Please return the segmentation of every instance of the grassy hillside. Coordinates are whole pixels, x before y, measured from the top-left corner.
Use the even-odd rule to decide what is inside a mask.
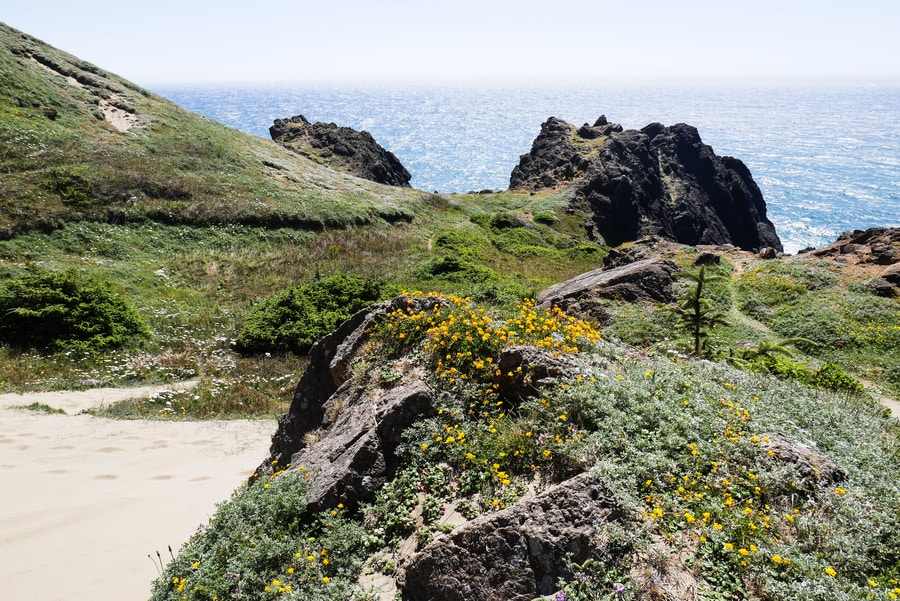
[[[0,183],[0,238],[30,231],[51,231],[67,223],[86,220],[125,223],[147,221],[201,225],[236,223],[274,227],[316,228],[368,223],[380,217],[392,221],[410,218],[417,194],[380,187],[336,173],[284,150],[273,143],[233,130],[188,111],[95,66],[0,24],[0,168],[5,175]]]
[[[238,132],[187,111],[124,80],[0,24],[0,285],[33,270],[71,270],[109,285],[141,313],[150,327],[152,337],[141,345],[115,352],[94,354],[0,347],[0,390],[24,390],[201,378],[200,400],[229,399],[196,413],[248,412],[271,411],[270,398],[283,392],[302,359],[294,357],[242,358],[233,353],[230,345],[252,304],[297,283],[340,272],[388,279],[399,286],[468,291],[483,297],[521,296],[596,265],[603,249],[580,238],[576,219],[560,213],[565,197],[508,194],[447,197],[375,184],[328,169],[266,140]],[[248,381],[257,381],[257,388],[247,391]]]
[[[356,374],[364,383],[388,387],[415,372],[437,390],[446,411],[409,429],[399,477],[368,505],[307,515],[301,485],[290,474],[244,490],[223,506],[207,534],[190,541],[157,585],[155,599],[222,598],[241,585],[247,598],[368,599],[356,583],[359,572],[393,574],[397,543],[424,544],[448,528],[434,516],[452,503],[474,515],[510,506],[536,482],[546,484],[581,469],[592,470],[612,486],[635,520],[630,531],[616,533],[619,553],[580,571],[589,578],[560,583],[570,598],[653,598],[642,585],[665,588],[673,577],[690,573],[704,599],[896,598],[900,576],[897,425],[877,403],[900,396],[900,302],[872,294],[876,266],[801,257],[763,262],[744,252],[719,250],[724,261],[709,274],[721,276],[703,295],[724,322],[710,329],[700,357],[690,356],[692,337],[670,306],[605,300],[597,306],[610,317],[592,324],[604,341],[580,341],[576,359],[583,377],[546,391],[542,397],[490,403],[476,372],[454,375],[488,360],[481,354],[449,376],[427,355],[426,339],[375,338]],[[37,348],[0,343],[0,392],[198,379],[198,388],[106,408],[104,416],[191,419],[213,416],[274,415],[285,409],[307,360],[292,354],[239,355],[233,345],[248,315],[269,296],[335,274],[353,274],[402,288],[468,296],[497,321],[516,319],[522,299],[600,264],[608,251],[586,239],[581,216],[566,212],[568,191],[447,196],[387,187],[335,172],[273,144],[204,119],[92,65],[0,24],[0,301],[16,302],[14,292],[47,272],[124,301],[147,327],[131,343],[110,349],[65,343]],[[840,486],[816,486],[760,450],[760,440],[778,432],[815,446],[849,473]],[[689,270],[697,249],[652,243],[623,249],[646,256],[666,256]],[[408,502],[427,492],[428,512],[419,525],[404,521]],[[59,291],[41,288],[29,300],[60,299]],[[679,279],[679,295],[690,296],[692,282]],[[241,543],[243,536],[266,543],[255,547]],[[217,549],[231,548],[227,566]],[[33,311],[60,311],[61,302]]]

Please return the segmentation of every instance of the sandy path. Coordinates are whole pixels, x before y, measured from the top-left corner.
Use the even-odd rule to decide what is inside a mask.
[[[146,601],[157,571],[147,554],[168,556],[167,545],[177,549],[213,511],[216,503],[228,498],[266,455],[275,425],[273,421],[186,422],[117,421],[72,414],[86,407],[151,393],[159,388],[102,390],[32,395],[0,395],[0,600],[27,599],[37,601]],[[11,405],[26,405],[36,401],[65,409],[69,415],[48,415],[11,409]]]

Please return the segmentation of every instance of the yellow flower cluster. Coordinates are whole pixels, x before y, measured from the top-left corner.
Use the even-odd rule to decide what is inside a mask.
[[[513,317],[503,320],[488,314],[484,308],[475,307],[468,298],[430,294],[446,302],[434,307],[430,312],[398,309],[386,315],[385,320],[375,327],[383,344],[404,346],[425,340],[424,348],[431,358],[439,377],[450,383],[468,380],[485,382],[502,375],[497,365],[497,358],[501,349],[507,346],[517,344],[531,345],[550,350],[555,354],[580,352],[582,346],[600,340],[600,333],[586,322],[569,316],[557,307],[551,310],[537,309],[534,300],[526,299],[520,306]]]

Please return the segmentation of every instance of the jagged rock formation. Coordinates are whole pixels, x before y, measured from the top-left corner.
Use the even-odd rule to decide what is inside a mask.
[[[420,311],[428,311],[445,301],[435,297],[415,297],[399,296],[391,300],[379,303],[357,313],[332,332],[314,343],[309,353],[310,362],[296,388],[289,411],[279,418],[277,430],[273,436],[269,458],[260,465],[257,473],[271,473],[273,464],[283,466],[291,462],[296,470],[300,464],[293,460],[302,452],[314,442],[327,437],[313,436],[315,432],[328,432],[333,436],[338,430],[335,426],[342,408],[349,402],[349,406],[370,401],[378,403],[378,407],[369,407],[381,412],[379,424],[382,446],[389,445],[400,432],[394,428],[385,431],[384,425],[394,425],[402,429],[406,424],[395,424],[394,398],[366,399],[349,387],[351,361],[367,339],[369,328],[383,315],[399,308]],[[422,397],[428,395],[418,387],[411,387],[408,397],[420,410],[427,410],[427,403]],[[346,425],[342,417],[340,424]]]
[[[873,293],[877,295],[890,298],[900,296],[900,228],[871,228],[866,230],[855,230],[842,233],[834,243],[822,248],[803,251],[817,257],[838,258],[839,261],[871,266],[887,266],[879,277],[874,278],[870,283]]]
[[[446,601],[529,600],[556,592],[559,577],[573,577],[566,566],[567,562],[580,563],[593,556],[608,552],[604,530],[608,522],[625,520],[625,512],[610,493],[588,474],[582,474],[546,491],[534,499],[477,519],[461,527],[449,536],[438,538],[410,559],[398,578],[404,601],[427,601],[435,599]]]
[[[284,119],[276,119],[269,132],[272,139],[285,147],[323,163],[341,169],[359,177],[383,184],[410,188],[411,175],[393,153],[384,150],[367,131],[357,131],[347,127],[340,127],[333,123],[319,123],[311,124],[302,114]]]
[[[552,117],[543,124],[529,154],[523,155],[511,174],[510,189],[538,190],[572,184],[575,189],[574,204],[590,213],[589,235],[599,235],[606,244],[614,245],[655,234],[688,245],[710,244],[715,245],[732,244],[748,251],[769,246],[781,252],[782,244],[766,214],[765,200],[747,168],[739,159],[718,156],[701,140],[696,128],[682,123],[667,127],[655,122],[639,130],[625,130],[601,116],[593,126],[585,125],[580,128]]]

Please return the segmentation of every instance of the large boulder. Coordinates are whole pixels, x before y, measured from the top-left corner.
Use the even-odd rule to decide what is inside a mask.
[[[601,483],[587,474],[582,474],[546,491],[530,501],[521,502],[510,508],[483,516],[459,528],[450,535],[438,537],[404,565],[398,579],[405,601],[527,601],[556,592],[558,578],[573,578],[567,566],[570,562],[581,563],[591,557],[608,553],[606,525],[612,522],[625,520],[626,513]]]
[[[567,311],[579,311],[575,304],[582,304],[596,298],[605,298],[632,301],[647,300],[665,303],[674,302],[675,296],[672,286],[672,275],[679,267],[671,261],[656,258],[637,261],[613,268],[603,268],[584,273],[564,282],[552,286],[539,294],[537,300],[537,306],[544,308],[558,306]]]
[[[310,123],[302,114],[288,118],[277,119],[269,129],[270,135],[273,140],[290,149],[326,164],[348,172],[359,177],[387,185],[409,187],[411,175],[394,154],[386,150],[366,131],[357,131],[347,127],[341,127],[333,123]]]
[[[393,451],[400,442],[402,431],[423,415],[434,414],[436,395],[423,381],[415,380],[397,388],[380,393],[355,386],[349,381],[331,396],[323,407],[325,419],[321,428],[307,438],[307,445],[291,457],[291,470],[303,471],[309,480],[305,498],[312,512],[335,506],[339,503],[352,504],[371,495],[384,485],[398,461]]]
[[[702,141],[696,128],[682,123],[667,127],[655,122],[639,130],[625,130],[602,117],[592,126],[585,125],[579,128],[552,117],[544,124],[529,154],[523,155],[511,175],[510,188],[534,191],[568,184],[575,188],[575,204],[591,214],[591,231],[600,235],[605,243],[615,245],[649,235],[656,235],[684,244],[735,245],[747,251],[769,246],[781,252],[782,244],[766,214],[765,200],[747,168],[739,159],[718,156]]]
[[[802,483],[810,487],[815,487],[828,485],[846,480],[848,473],[816,449],[780,433],[766,433],[760,435],[760,439],[764,441],[761,446],[774,460],[792,465],[800,475]]]

